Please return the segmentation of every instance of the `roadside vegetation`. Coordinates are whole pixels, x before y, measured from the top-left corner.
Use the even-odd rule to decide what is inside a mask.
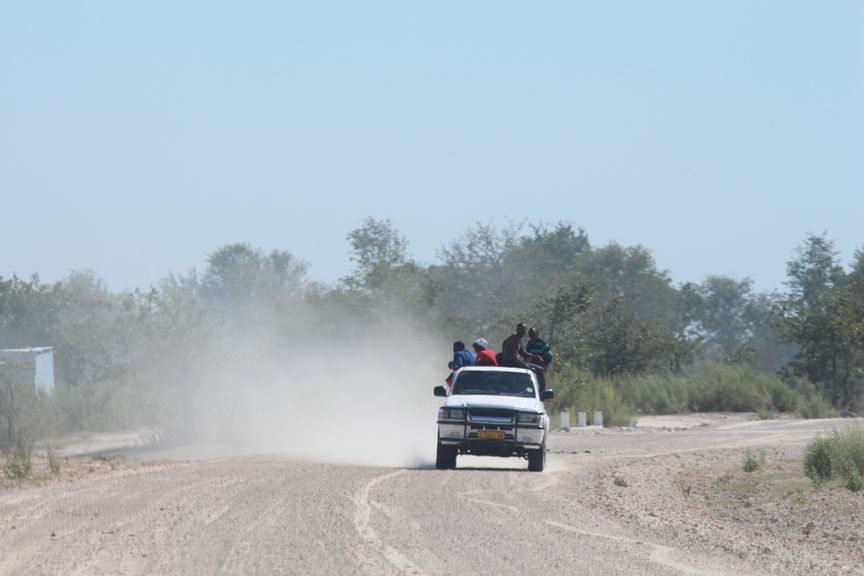
[[[751,473],[756,471],[763,465],[764,461],[764,455],[758,455],[748,451],[745,455],[743,465],[743,471],[747,473]]]
[[[856,548],[861,527],[860,495],[852,493],[837,482],[814,485],[802,472],[799,462],[785,455],[775,454],[764,461],[752,455],[745,462],[745,467],[749,463],[750,468],[717,471],[710,480],[700,477],[693,480],[706,505],[700,512],[711,518],[731,520],[732,526],[750,526],[753,532],[766,536],[760,540],[775,550],[786,550],[789,546],[802,545],[806,540],[829,542],[848,551]],[[789,527],[790,530],[776,529],[778,524]]]
[[[18,441],[16,448],[7,456],[3,471],[5,478],[12,480],[21,480],[29,478],[32,472],[32,445],[23,439]]]
[[[627,425],[639,414],[668,414],[690,412],[754,412],[775,418],[784,413],[793,415],[800,407],[809,406],[815,402],[821,409],[820,414],[829,414],[830,410],[821,399],[808,400],[778,377],[764,374],[748,366],[732,365],[716,362],[706,362],[677,374],[673,373],[632,376],[619,379],[598,378],[588,373],[557,373],[550,384],[556,391],[559,405],[584,411],[603,410],[606,425]]]
[[[853,492],[861,491],[864,487],[864,428],[856,427],[840,432],[834,432],[831,436],[816,438],[806,447],[803,462],[805,472],[814,484],[818,486],[831,481],[840,483]]]
[[[26,481],[40,481],[60,476],[63,470],[63,466],[52,445],[48,444],[43,451],[41,448],[37,450],[31,442],[21,439],[14,448],[5,454],[0,454],[0,486],[7,484],[16,484]]]
[[[285,250],[264,251],[242,243],[226,245],[209,254],[205,270],[168,276],[151,288],[113,294],[94,272],[75,272],[57,283],[43,283],[38,276],[0,278],[0,349],[50,345],[55,350],[56,392],[41,393],[12,365],[0,363],[0,450],[9,457],[21,442],[81,430],[94,432],[152,426],[168,433],[182,433],[190,403],[189,382],[209,382],[214,369],[223,374],[253,374],[261,359],[295,349],[329,349],[334,341],[351,343],[378,333],[383,370],[388,358],[407,355],[439,355],[443,380],[450,351],[447,342],[485,337],[496,351],[520,320],[538,328],[555,352],[548,379],[557,394],[556,407],[586,411],[603,410],[607,425],[626,425],[637,415],[693,411],[751,411],[766,415],[795,413],[814,418],[861,412],[864,392],[864,252],[858,249],[848,270],[839,263],[832,242],[823,235],[807,236],[787,264],[787,292],[755,293],[750,280],[718,275],[676,286],[643,246],[592,245],[585,231],[567,223],[511,226],[503,229],[478,224],[441,249],[438,261],[426,266],[411,259],[407,241],[388,221],[368,218],[347,236],[353,272],[329,286],[308,280],[307,265]],[[414,346],[387,336],[393,326],[442,344],[440,350]]]

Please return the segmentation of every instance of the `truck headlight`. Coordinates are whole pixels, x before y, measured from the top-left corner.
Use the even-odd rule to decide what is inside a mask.
[[[539,425],[541,421],[542,414],[537,413],[519,412],[517,418],[517,423],[522,424],[530,424]]]
[[[440,407],[438,413],[438,418],[448,420],[465,420],[465,408],[454,408]]]

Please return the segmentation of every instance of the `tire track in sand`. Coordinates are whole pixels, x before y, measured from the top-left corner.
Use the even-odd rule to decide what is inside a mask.
[[[689,576],[724,576],[729,574],[728,568],[697,567],[675,559],[676,552],[681,552],[677,549],[667,546],[615,535],[599,533],[546,519],[545,524],[563,530],[585,536],[626,544],[644,546],[649,548],[648,559],[655,563]],[[740,574],[742,572],[734,572]]]
[[[378,484],[404,474],[406,470],[399,470],[374,478],[355,493],[353,500],[355,506],[354,527],[363,542],[373,550],[379,553],[394,567],[402,573],[420,576],[427,576],[421,569],[395,548],[384,543],[370,524],[372,508],[377,506],[370,501],[370,492]]]

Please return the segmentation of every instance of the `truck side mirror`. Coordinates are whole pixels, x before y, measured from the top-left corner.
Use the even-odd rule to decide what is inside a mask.
[[[554,399],[554,390],[550,389],[546,389],[541,392],[540,397],[542,401],[550,400]]]
[[[447,392],[445,387],[440,385],[434,388],[434,394],[437,398],[438,396],[442,397],[446,397],[447,396]]]

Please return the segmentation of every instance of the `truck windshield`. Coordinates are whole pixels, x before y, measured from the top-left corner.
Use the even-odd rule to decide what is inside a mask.
[[[529,374],[521,373],[498,372],[488,371],[467,371],[459,374],[456,379],[452,394],[473,395],[488,395],[513,396],[531,398],[535,397],[535,389],[532,379]]]

